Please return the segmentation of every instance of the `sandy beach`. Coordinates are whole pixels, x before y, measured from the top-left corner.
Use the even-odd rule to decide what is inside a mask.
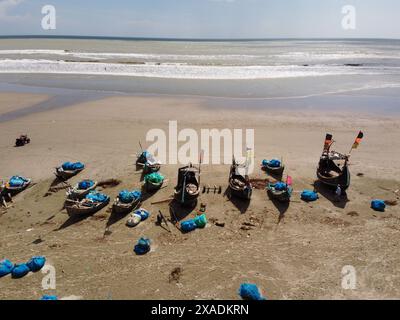
[[[0,259],[7,258],[15,262],[24,262],[34,255],[44,255],[56,271],[56,290],[42,290],[43,273],[38,272],[18,280],[5,277],[0,280],[0,299],[38,299],[44,294],[54,293],[60,297],[77,296],[83,299],[238,299],[237,290],[242,282],[256,282],[268,299],[400,299],[400,271],[399,266],[400,214],[398,206],[388,206],[385,213],[374,212],[370,207],[371,199],[398,200],[400,164],[400,121],[399,117],[353,112],[326,112],[306,109],[293,111],[246,108],[246,99],[234,101],[238,108],[230,108],[232,100],[163,96],[117,96],[72,105],[57,109],[29,114],[0,124],[0,178],[4,180],[16,174],[32,178],[35,185],[15,197],[13,207],[0,210]],[[141,205],[152,213],[149,219],[134,228],[125,227],[126,217],[115,217],[107,207],[93,215],[79,220],[69,219],[63,207],[65,190],[47,194],[54,179],[53,169],[65,161],[83,161],[87,168],[69,181],[73,185],[84,177],[100,181],[109,178],[121,179],[122,184],[102,191],[113,198],[124,188],[141,188],[141,176],[134,165],[139,140],[145,145],[146,132],[154,127],[167,130],[169,120],[177,120],[179,128],[255,129],[255,169],[250,178],[266,179],[267,175],[257,167],[264,158],[283,157],[289,175],[293,178],[295,191],[289,208],[283,209],[269,200],[265,190],[254,190],[250,205],[246,208],[239,202],[233,203],[221,194],[201,194],[199,201],[206,204],[209,223],[205,229],[183,234],[170,223],[171,234],[155,224],[159,209],[170,219],[168,204],[150,204],[171,196],[176,182],[178,165],[163,165],[161,171],[169,181],[167,185]],[[351,161],[352,184],[348,192],[348,202],[336,202],[333,193],[319,189],[320,198],[317,202],[308,204],[300,200],[300,191],[311,188],[326,132],[334,134],[337,151],[347,152],[359,130],[363,130],[365,137],[359,149],[353,151]],[[48,100],[45,94],[0,93],[0,116]],[[229,165],[203,165],[201,178],[202,185],[228,186]],[[348,265],[354,266],[357,276],[356,290],[342,289],[342,268]],[[141,235],[152,239],[152,251],[144,256],[135,256],[133,247]],[[27,132],[33,141],[22,148],[14,148],[15,137]],[[181,268],[179,276],[171,279],[171,271]],[[215,226],[215,220],[225,223],[224,227]],[[194,210],[187,217],[194,217]]]

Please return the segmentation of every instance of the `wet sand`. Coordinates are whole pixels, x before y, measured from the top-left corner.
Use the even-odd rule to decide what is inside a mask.
[[[0,178],[5,179],[17,173],[34,179],[35,185],[16,197],[12,208],[0,211],[0,258],[7,258],[15,262],[22,262],[34,255],[44,255],[56,269],[57,290],[42,290],[41,283],[43,275],[39,272],[18,280],[7,277],[1,279],[0,299],[38,299],[43,294],[55,293],[60,297],[75,295],[87,299],[235,299],[241,282],[256,282],[269,299],[355,299],[400,298],[399,256],[398,251],[400,223],[399,206],[388,207],[385,213],[377,213],[368,208],[373,197],[391,200],[398,199],[399,179],[400,121],[397,117],[337,112],[330,114],[313,110],[274,113],[271,109],[247,108],[245,99],[242,107],[229,108],[225,102],[194,98],[116,96],[26,115],[0,123]],[[286,208],[268,200],[265,190],[254,190],[251,203],[232,202],[218,194],[201,194],[199,202],[207,203],[207,216],[210,221],[205,229],[183,234],[171,225],[171,234],[155,224],[158,209],[170,217],[168,204],[150,205],[154,201],[169,197],[172,193],[177,174],[178,165],[164,165],[161,171],[169,180],[168,186],[145,201],[143,206],[153,213],[149,219],[132,230],[125,226],[126,217],[116,217],[106,208],[80,221],[70,220],[63,209],[64,190],[45,196],[53,180],[53,168],[67,160],[84,162],[88,168],[78,176],[71,179],[71,185],[83,178],[101,179],[116,178],[123,180],[121,185],[103,190],[113,199],[121,189],[140,187],[140,173],[136,172],[134,164],[139,139],[144,144],[146,132],[153,128],[168,129],[168,120],[177,120],[179,129],[192,128],[198,131],[203,128],[253,128],[255,132],[255,159],[257,165],[264,158],[283,157],[289,174],[293,177],[295,192],[290,206]],[[313,185],[316,167],[326,132],[333,132],[338,151],[347,152],[359,129],[364,131],[365,139],[351,157],[352,186],[348,192],[349,202],[336,202],[331,192],[321,187],[318,202],[308,204],[300,201],[298,192]],[[9,93],[0,95],[0,115],[45,101],[47,96]],[[229,165],[207,165],[202,168],[202,184],[217,185],[226,190]],[[353,265],[357,272],[357,290],[345,290],[341,288],[342,268],[347,265]],[[133,253],[133,247],[140,236],[149,236],[153,242],[153,251],[141,258]],[[22,148],[13,147],[15,137],[22,133],[29,133],[32,143]],[[183,269],[178,281],[170,281],[170,274],[177,266]],[[268,178],[257,167],[251,178]],[[226,223],[224,227],[218,227],[213,222],[217,219]],[[181,212],[192,218],[195,212]]]

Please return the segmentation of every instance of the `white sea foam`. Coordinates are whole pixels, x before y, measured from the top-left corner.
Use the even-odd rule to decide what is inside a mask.
[[[368,52],[346,51],[338,51],[333,53],[327,52],[307,52],[302,51],[298,52],[293,52],[281,53],[273,56],[280,59],[299,60],[307,60],[311,61],[330,60],[352,60],[359,59],[357,60],[372,59],[400,59],[400,54],[390,54],[383,52]]]
[[[383,74],[384,68],[375,68],[347,67],[338,65],[334,66],[317,65],[313,66],[286,65],[280,66],[216,66],[208,65],[204,66],[196,65],[168,64],[134,64],[91,62],[72,62],[36,59],[21,59],[17,60],[9,59],[0,60],[0,73],[32,73],[65,74],[100,75],[127,76],[163,78],[188,79],[219,79],[224,80],[233,79],[266,79],[285,78],[308,77],[340,75],[369,74]]]
[[[105,52],[90,52],[78,51],[58,50],[36,49],[23,49],[19,50],[0,50],[0,55],[15,56],[24,55],[47,56],[56,56],[73,58],[102,60],[109,59],[137,59],[161,61],[166,61],[170,60],[175,61],[185,61],[202,60],[206,61],[213,60],[239,60],[257,58],[257,55],[237,54],[209,54],[205,55],[193,54],[165,54],[143,53],[127,53]]]

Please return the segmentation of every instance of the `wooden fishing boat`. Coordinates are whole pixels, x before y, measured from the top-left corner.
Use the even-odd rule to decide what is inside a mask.
[[[183,167],[178,170],[178,179],[177,184],[174,191],[174,199],[184,206],[192,206],[197,203],[197,199],[200,193],[200,169],[191,164],[188,166]]]
[[[146,191],[151,192],[155,191],[161,188],[164,182],[164,180],[159,183],[155,183],[148,180],[146,180],[144,184],[145,188]]]
[[[66,180],[76,175],[85,169],[83,168],[72,170],[64,170],[61,165],[60,167],[56,167],[56,170],[54,174],[56,175],[56,177],[62,180]]]
[[[26,189],[31,183],[31,179],[25,178],[23,178],[23,184],[19,186],[11,186],[9,181],[5,184],[4,191],[5,192],[11,195],[14,195]]]
[[[67,191],[67,197],[71,199],[81,199],[85,197],[90,191],[95,190],[95,189],[97,186],[97,181],[93,181],[93,185],[92,185],[85,189],[80,189],[79,186],[80,183],[77,183],[73,188],[69,188]]]
[[[147,151],[143,151],[137,156],[136,166],[141,167],[142,167],[144,173],[146,174],[150,173],[157,172],[160,170],[161,166],[160,162],[154,158],[154,156]]]
[[[268,183],[267,188],[268,195],[269,195],[271,199],[275,199],[281,202],[289,202],[293,191],[293,189],[291,185],[287,183],[285,183],[286,187],[281,189],[282,188],[277,188],[277,183]]]
[[[317,176],[319,181],[324,184],[333,188],[340,187],[343,191],[347,189],[350,185],[350,171],[348,167],[349,155],[345,155],[330,149],[334,141],[332,139],[332,135],[328,134],[327,133],[324,149],[322,154],[320,158],[317,170]]]
[[[117,213],[118,214],[126,214],[130,212],[139,206],[141,202],[141,198],[134,198],[131,202],[127,203],[122,202],[119,197],[120,196],[117,196],[113,204],[113,212]]]
[[[262,170],[263,170],[272,175],[278,176],[282,176],[285,168],[285,166],[283,163],[283,161],[280,161],[280,165],[278,166],[271,166],[269,162],[267,160],[267,163],[261,165]]]
[[[251,183],[247,174],[242,175],[239,171],[239,168],[244,166],[238,165],[233,157],[233,161],[230,169],[229,180],[229,187],[231,196],[241,198],[247,200],[251,200],[252,191],[252,187]]]
[[[103,202],[96,202],[85,198],[85,199],[78,201],[70,199],[67,199],[65,203],[65,207],[69,216],[75,216],[90,215],[95,213],[103,208],[108,205],[110,199],[111,198],[107,197],[107,200]]]

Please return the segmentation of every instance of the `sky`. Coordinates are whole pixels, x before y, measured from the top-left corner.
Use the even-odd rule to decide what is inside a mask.
[[[192,38],[396,38],[400,38],[399,0],[196,0],[43,0],[0,0],[0,35],[63,35],[141,37]],[[42,30],[41,21],[44,16],[41,12],[43,5],[53,5],[56,10],[56,30]],[[355,29],[347,30],[342,27],[343,14],[341,9],[346,5],[354,5],[356,16]]]

